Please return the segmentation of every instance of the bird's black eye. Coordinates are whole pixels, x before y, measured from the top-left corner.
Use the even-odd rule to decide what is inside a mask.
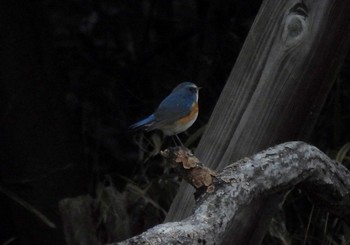
[[[196,93],[197,92],[197,88],[193,87],[189,87],[189,91],[192,93]]]

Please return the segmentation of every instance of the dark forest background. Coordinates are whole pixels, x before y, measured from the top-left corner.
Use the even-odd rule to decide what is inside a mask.
[[[262,1],[209,1],[109,0],[84,1],[80,0],[43,0],[39,1],[0,1],[1,99],[0,223],[0,244],[65,244],[58,204],[61,199],[90,194],[93,198],[100,197],[104,187],[115,187],[121,202],[120,216],[122,227],[118,240],[137,234],[163,220],[177,189],[179,181],[174,174],[155,153],[153,145],[160,147],[159,138],[151,134],[143,135],[130,132],[128,126],[152,112],[163,98],[181,81],[192,81],[203,88],[200,92],[200,112],[198,120],[190,130],[180,136],[191,149],[196,147],[207,121],[233,66]],[[348,164],[346,143],[350,142],[350,61],[348,56],[341,69],[309,143],[313,144],[331,156]],[[296,190],[286,202],[284,216],[287,231],[285,237],[292,244],[340,244],[344,241],[350,242],[349,228],[338,219],[323,211],[318,209]],[[283,244],[281,238],[272,234],[264,239],[266,244]],[[58,228],[50,228],[33,210],[38,210],[54,223]],[[101,241],[110,241],[101,234]]]

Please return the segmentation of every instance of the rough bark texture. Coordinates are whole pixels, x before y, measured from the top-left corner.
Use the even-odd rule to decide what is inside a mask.
[[[207,163],[207,167],[215,170],[221,169],[228,163],[252,154],[273,145],[292,140],[308,140],[309,135],[312,130],[339,69],[349,48],[350,18],[350,4],[347,0],[334,1],[330,0],[320,1],[306,0],[301,2],[296,0],[279,1],[267,0],[263,3],[225,87],[216,106],[203,136],[195,154],[199,159]],[[231,233],[231,240],[238,244],[258,244],[266,230],[265,221],[260,215],[264,216],[269,222],[274,212],[268,200],[261,202],[255,202],[241,210],[243,219],[238,219]],[[183,182],[166,218],[165,222],[180,220],[188,216],[194,205],[193,190],[189,185]],[[268,213],[264,214],[264,207],[269,207]],[[258,215],[254,215],[254,210],[261,210]],[[255,231],[256,227],[262,227],[261,231]],[[262,225],[255,225],[262,220]],[[254,234],[258,234],[255,240]]]
[[[315,147],[302,142],[288,142],[265,150],[249,158],[245,158],[226,167],[222,172],[218,173],[215,185],[216,189],[214,193],[208,193],[201,197],[193,214],[180,222],[172,222],[159,225],[137,236],[116,244],[125,245],[134,244],[228,244],[223,242],[227,236],[232,221],[242,208],[259,199],[269,196],[281,196],[296,185],[308,194],[316,205],[321,205],[350,224],[350,172],[342,165],[330,159],[323,153]]]

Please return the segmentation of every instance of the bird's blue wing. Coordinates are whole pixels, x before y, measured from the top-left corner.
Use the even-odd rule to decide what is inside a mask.
[[[136,130],[138,129],[147,127],[151,125],[155,120],[155,116],[156,115],[152,114],[151,115],[144,119],[131,125],[129,128],[132,129]]]
[[[160,127],[160,126],[172,123],[179,119],[188,115],[191,111],[192,105],[195,100],[194,96],[190,94],[187,94],[174,92],[164,99],[157,109],[154,114],[155,118],[155,122],[150,126],[149,130],[151,130]]]

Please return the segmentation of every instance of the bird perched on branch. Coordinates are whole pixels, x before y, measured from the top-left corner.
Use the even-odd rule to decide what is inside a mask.
[[[155,112],[144,119],[130,126],[131,129],[142,129],[148,132],[154,130],[161,130],[165,136],[175,136],[182,146],[182,141],[178,138],[177,134],[181,133],[185,131],[194,123],[197,118],[198,114],[198,92],[200,88],[193,83],[189,82],[183,82],[176,87],[161,103],[155,111]]]

